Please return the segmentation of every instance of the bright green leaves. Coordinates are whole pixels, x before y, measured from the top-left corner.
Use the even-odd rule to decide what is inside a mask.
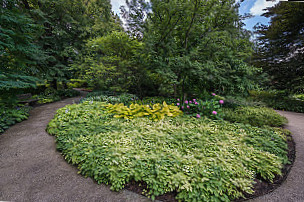
[[[225,121],[213,121],[209,119],[199,119],[180,116],[174,118],[166,117],[161,121],[153,121],[143,117],[130,119],[115,118],[107,112],[108,103],[88,101],[78,105],[70,105],[58,110],[55,117],[48,126],[47,131],[56,136],[57,147],[63,154],[66,160],[78,166],[79,172],[94,179],[99,183],[110,184],[112,190],[121,190],[129,182],[133,180],[147,184],[146,195],[153,197],[177,190],[177,199],[184,201],[229,201],[243,196],[243,193],[252,193],[254,178],[258,176],[262,179],[271,181],[274,176],[281,173],[282,164],[286,159],[286,138],[282,130],[267,128],[263,129],[241,124],[232,124]],[[132,116],[138,113],[155,112],[171,106],[163,104],[150,108],[144,108],[140,105],[133,105],[127,108],[123,105],[111,105],[112,109],[124,116]]]
[[[169,105],[166,104],[166,102],[162,102],[164,103],[162,104],[159,103],[155,104],[151,107],[148,105],[131,104],[129,107],[121,103],[119,104],[114,104],[116,105],[109,104],[107,107],[108,112],[116,114],[114,117],[117,118],[131,119],[137,117],[149,117],[152,121],[157,121],[161,120],[165,118],[165,116],[171,117],[175,117],[182,114],[182,113],[177,106]]]

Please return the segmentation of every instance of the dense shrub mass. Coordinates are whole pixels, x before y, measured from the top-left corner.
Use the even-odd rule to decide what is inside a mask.
[[[186,116],[181,116],[174,118],[168,117],[160,121],[153,121],[146,118],[136,118],[127,120],[113,117],[114,115],[105,110],[106,103],[92,101],[82,103],[78,105],[69,105],[58,110],[54,119],[49,124],[47,130],[51,135],[56,135],[57,147],[62,153],[67,161],[77,166],[82,174],[93,178],[99,183],[110,184],[112,190],[121,190],[129,181],[146,182],[148,191],[144,192],[153,199],[157,196],[168,192],[177,191],[177,199],[184,201],[228,201],[242,196],[244,192],[252,193],[254,178],[258,177],[271,182],[275,175],[281,173],[282,164],[287,162],[287,151],[286,137],[281,129],[259,128],[242,124],[234,124],[221,120],[214,121],[206,118],[197,118]]]
[[[98,91],[96,92],[88,93],[85,98],[81,100],[81,102],[92,101],[106,102],[108,103],[115,104],[122,103],[126,105],[130,105],[133,102],[139,98],[137,96],[132,94],[124,93],[117,95],[116,95],[112,92]]]
[[[49,103],[61,100],[62,98],[78,96],[79,94],[80,96],[80,92],[75,90],[70,89],[56,90],[52,88],[48,88],[43,92],[38,95],[33,96],[33,97],[38,99],[38,103],[41,104]]]
[[[0,117],[0,133],[2,133],[11,126],[28,118],[30,109],[30,107],[19,107],[11,108],[3,107],[4,106],[0,107],[0,112],[1,116]]]
[[[229,109],[225,108],[224,111],[224,119],[229,121],[231,122],[235,122],[247,124],[260,127],[265,125],[274,126],[281,126],[287,123],[287,119],[284,117],[280,115],[272,109],[264,107],[248,107],[242,106],[244,107],[238,107],[234,109]]]
[[[285,91],[250,91],[250,95],[252,100],[264,102],[267,106],[275,109],[282,110],[304,113],[304,101],[298,98],[294,98],[289,96]]]

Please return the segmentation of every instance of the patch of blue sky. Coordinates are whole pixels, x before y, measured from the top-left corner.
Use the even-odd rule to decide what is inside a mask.
[[[262,10],[266,8],[274,5],[280,1],[277,0],[273,1],[259,0],[244,0],[241,4],[239,11],[240,11],[240,14],[249,13],[255,16],[251,18],[244,20],[245,26],[245,28],[249,30],[253,30],[253,27],[258,23],[264,24],[268,24],[269,23],[269,19],[265,17],[261,16],[265,11]],[[112,8],[113,12],[119,15],[120,13],[120,6],[125,5],[125,0],[111,0]]]

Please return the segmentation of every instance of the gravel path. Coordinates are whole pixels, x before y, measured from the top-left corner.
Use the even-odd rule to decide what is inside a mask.
[[[263,196],[257,198],[253,200],[250,200],[250,202],[304,202],[304,114],[291,112],[281,111],[277,111],[282,115],[289,119],[289,124],[285,127],[292,132],[294,140],[296,144],[296,158],[293,166],[288,176],[286,181],[278,188],[272,192]]]
[[[0,201],[93,201],[112,202],[121,201],[140,202],[151,201],[147,198],[126,190],[119,192],[111,192],[108,186],[96,184],[91,178],[85,178],[77,173],[77,168],[69,164],[65,161],[60,153],[56,151],[55,138],[44,131],[48,123],[53,117],[56,110],[66,105],[78,101],[80,97],[68,99],[34,108],[31,112],[29,119],[18,124],[12,127],[0,136]],[[294,165],[286,181],[277,189],[271,193],[249,201],[252,202],[279,201],[286,202],[291,201],[293,202],[304,201],[304,114],[279,111],[279,113],[287,117],[289,122],[286,128],[290,130],[296,143],[296,157]]]
[[[47,134],[45,130],[48,123],[53,117],[56,110],[66,105],[78,101],[80,97],[76,98],[72,98],[34,108],[31,112],[29,119],[13,126],[0,136],[0,201],[83,201],[122,202],[129,201],[135,202],[150,201],[147,198],[126,190],[119,192],[112,192],[108,186],[103,185],[99,185],[89,178],[85,178],[77,173],[77,168],[69,164],[65,161],[60,153],[56,151],[55,138]]]

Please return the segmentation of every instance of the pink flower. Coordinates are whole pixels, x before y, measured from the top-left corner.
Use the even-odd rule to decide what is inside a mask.
[[[190,104],[192,104],[192,101],[189,101]]]
[[[183,109],[184,109],[184,106],[180,107]]]
[[[201,118],[201,117],[198,113],[196,116],[197,118]]]
[[[178,106],[181,104],[179,103],[175,104]]]
[[[196,99],[193,99],[193,102],[196,102]]]
[[[178,101],[180,101],[179,97],[177,100]]]
[[[215,111],[213,111],[212,114],[216,115],[218,113]]]
[[[190,107],[188,104],[187,106],[188,110]]]
[[[221,104],[224,104],[224,101],[223,100],[219,100],[220,105]]]
[[[185,104],[188,104],[188,101],[186,99]]]
[[[198,102],[195,102],[195,105],[198,105]]]
[[[213,93],[211,94],[214,96],[217,94]]]

